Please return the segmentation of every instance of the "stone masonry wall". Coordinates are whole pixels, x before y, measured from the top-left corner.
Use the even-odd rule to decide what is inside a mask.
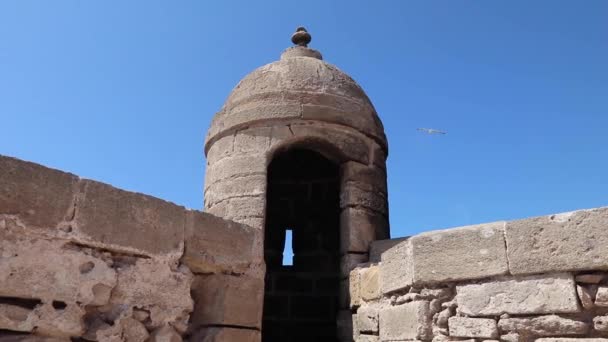
[[[350,275],[350,289],[352,317],[342,317],[343,325],[352,322],[354,339],[359,342],[386,341],[536,341],[543,342],[608,341],[608,207],[507,222],[498,222],[425,233],[405,239],[377,241],[372,245],[370,253],[371,263],[359,265]]]
[[[258,230],[204,213],[187,209],[149,196],[120,190],[107,185],[12,158],[0,156],[0,341],[154,341],[259,341],[263,290],[262,254],[254,250],[255,243],[261,238]]]

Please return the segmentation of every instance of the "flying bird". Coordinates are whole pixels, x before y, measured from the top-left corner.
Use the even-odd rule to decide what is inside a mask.
[[[444,135],[448,133],[447,132],[435,129],[425,128],[417,128],[417,130],[428,134],[440,134]]]

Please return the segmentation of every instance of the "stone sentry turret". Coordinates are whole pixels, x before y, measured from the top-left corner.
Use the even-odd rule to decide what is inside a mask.
[[[350,340],[350,331],[340,332],[340,316],[350,320],[348,297],[348,272],[358,263],[367,261],[370,242],[389,237],[386,172],[388,147],[382,124],[371,102],[362,89],[353,79],[333,65],[323,61],[321,53],[308,47],[312,36],[301,26],[292,36],[293,46],[285,50],[279,60],[258,68],[239,82],[213,120],[205,142],[207,164],[204,194],[205,211],[264,231],[264,241],[258,241],[259,257],[264,256],[266,288],[264,303],[262,341],[288,341],[293,336],[307,336],[310,341],[338,341],[343,333]],[[286,264],[283,260],[286,231],[292,231],[293,265]]]

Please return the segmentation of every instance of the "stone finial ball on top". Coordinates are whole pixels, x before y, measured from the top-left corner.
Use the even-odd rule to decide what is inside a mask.
[[[292,35],[291,40],[295,45],[306,47],[311,41],[311,36],[308,32],[304,27],[299,27],[295,30],[297,31]]]

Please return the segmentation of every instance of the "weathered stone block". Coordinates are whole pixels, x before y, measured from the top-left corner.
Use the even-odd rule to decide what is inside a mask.
[[[342,164],[340,167],[341,175],[340,179],[343,186],[349,182],[353,182],[361,184],[367,188],[368,190],[382,192],[383,194],[387,194],[387,186],[385,170],[372,165],[372,166],[351,161]]]
[[[560,273],[540,276],[514,277],[507,277],[485,283],[462,285],[457,286],[457,297],[458,309],[463,313],[470,316],[497,316],[505,313],[512,314],[537,314],[560,313],[574,313],[580,311],[573,277],[569,274]]]
[[[256,261],[253,249],[257,234],[261,234],[253,228],[240,224],[224,220],[209,214],[196,211],[189,211],[187,215],[185,249],[182,261],[194,272],[205,273],[225,271],[223,272],[243,273],[252,262]]]
[[[597,269],[608,269],[608,254],[604,251],[608,250],[608,207],[589,210],[584,210],[567,213],[508,222],[506,228],[506,238],[510,270],[511,274],[522,274]]]
[[[259,331],[251,329],[244,329],[225,327],[207,327],[199,330],[198,332],[194,333],[190,340],[200,342],[260,342],[261,337]]]
[[[340,223],[340,237],[341,241],[340,246],[342,252],[351,252],[368,253],[371,243],[376,240],[388,238],[389,225],[387,219],[381,214],[367,210],[351,208],[346,208],[341,212]]]
[[[357,339],[354,341],[359,342],[379,342],[379,336],[371,335],[365,335],[361,334],[363,335],[359,335]]]
[[[362,299],[366,301],[370,301],[378,298],[381,296],[381,292],[379,280],[379,266],[369,266],[371,267],[362,268],[360,271],[360,294]]]
[[[491,223],[425,233],[410,238],[413,260],[413,280],[415,284],[429,284],[442,282],[484,278],[493,276],[506,274],[508,270],[504,237],[504,222]]]
[[[594,329],[597,331],[604,332],[608,332],[608,315],[603,315],[605,316],[598,316],[593,318]]]
[[[31,335],[12,335],[8,333],[6,335],[0,336],[0,342],[71,342],[71,339],[66,337],[64,338],[50,337]]]
[[[359,308],[356,316],[357,326],[360,332],[367,333],[374,333],[378,332],[379,322],[379,316],[378,309],[368,306],[364,306]]]
[[[163,256],[176,259],[182,254],[184,234],[185,214],[184,208],[162,200],[142,194],[124,191],[102,183],[87,180],[83,180],[80,185],[82,194],[76,204],[75,227],[75,234],[78,239],[101,248],[132,254],[139,254],[149,256]]]
[[[265,158],[263,155],[253,154],[242,154],[240,155],[230,155],[208,166],[205,173],[205,188],[207,188],[218,181],[251,175],[265,175],[267,166]]]
[[[584,309],[590,310],[595,306],[594,301],[595,294],[597,293],[597,285],[589,285],[585,286],[577,285],[577,292],[580,301]]]
[[[388,207],[387,198],[385,194],[368,189],[363,183],[349,182],[343,188],[340,194],[340,207],[344,209],[348,207],[359,207],[368,209],[380,213],[384,215],[388,215]]]
[[[379,323],[380,327],[380,337],[381,341],[418,340],[426,340],[431,338],[431,317],[428,301],[418,301],[391,307],[381,310],[379,315],[380,319]]]
[[[264,280],[246,276],[237,276],[218,274],[196,276],[192,286],[192,293],[195,303],[194,311],[191,316],[191,324],[196,327],[222,325],[238,326],[261,329],[261,322],[264,291]]]
[[[589,327],[587,323],[566,318],[555,315],[544,316],[531,318],[502,318],[498,323],[499,329],[504,332],[514,332],[524,336],[559,336],[580,335],[584,335],[588,333]]]
[[[452,317],[448,319],[449,331],[449,335],[452,337],[456,337],[483,338],[490,339],[498,337],[498,331],[495,319],[474,318],[460,317]]]
[[[102,260],[87,254],[77,247],[60,240],[45,240],[38,237],[30,237],[20,232],[12,232],[8,229],[0,229],[0,297],[10,297],[55,300],[71,303],[79,302],[83,304],[103,305],[109,301],[109,292],[100,291],[104,288],[111,289],[116,285],[116,272]]]
[[[596,297],[595,300],[595,305],[602,307],[608,307],[608,286],[600,286],[597,291]]]
[[[369,262],[377,263],[381,261],[381,257],[384,252],[393,247],[397,244],[404,241],[410,237],[402,237],[404,238],[399,238],[379,240],[374,241],[370,244],[369,255]]]
[[[189,315],[193,308],[193,302],[190,296],[190,288],[193,278],[192,274],[184,267],[174,271],[166,264],[153,259],[137,259],[134,264],[125,265],[118,270],[118,282],[111,295],[110,304],[120,305],[126,308],[132,307],[144,308],[150,312],[150,321],[149,325],[156,328],[169,323],[180,322]]]
[[[16,215],[23,224],[30,228],[38,228],[55,229],[62,222],[70,219],[73,209],[73,197],[78,179],[75,175],[58,171],[36,164],[0,155],[0,214]]]
[[[266,188],[266,176],[257,174],[256,175],[252,175],[229,179],[227,179],[211,184],[205,184],[204,200],[206,209],[212,207],[219,202],[223,201],[230,198],[248,196],[265,196]]]
[[[369,139],[361,135],[355,133],[356,131],[348,129],[342,129],[338,126],[318,124],[313,126],[304,124],[305,125],[292,125],[291,128],[296,137],[316,138],[322,140],[327,140],[327,137],[331,137],[330,141],[346,158],[346,160],[356,161],[367,165],[369,161],[369,153],[370,149],[368,144]]]
[[[397,244],[383,253],[381,258],[380,271],[380,282],[383,294],[385,294],[404,289],[412,285],[413,281],[413,262],[411,242],[408,239]]]
[[[208,150],[206,152],[207,165],[213,164],[226,157],[232,154],[234,149],[234,134],[230,134],[217,139],[212,145],[208,146]]]
[[[235,133],[234,151],[237,153],[252,154],[265,152],[269,149],[271,133],[271,127],[256,127],[238,131]],[[264,157],[260,159],[265,163]]]

